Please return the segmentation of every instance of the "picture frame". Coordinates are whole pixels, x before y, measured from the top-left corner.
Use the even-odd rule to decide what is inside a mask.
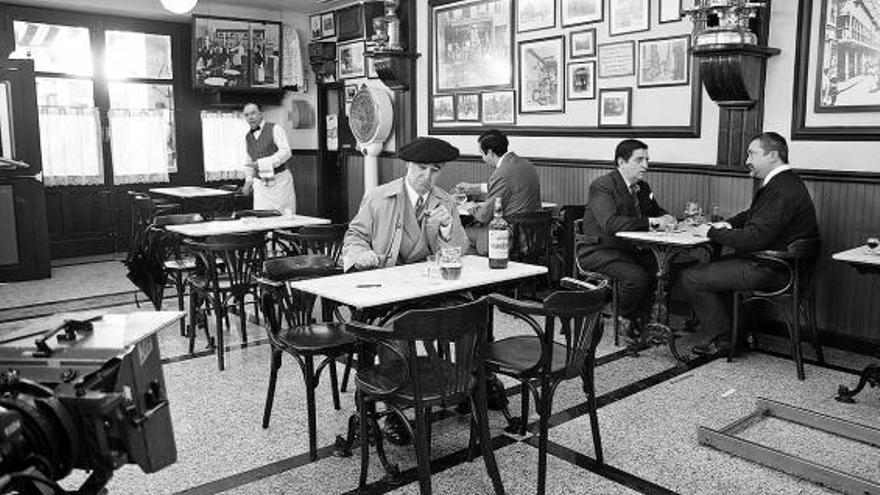
[[[515,90],[501,90],[481,93],[481,114],[482,123],[486,125],[514,125],[516,122],[515,101]]]
[[[338,79],[341,80],[361,77],[365,77],[365,55],[364,57],[365,46],[363,41],[356,41],[347,43],[339,43],[337,46],[337,67]]]
[[[451,95],[435,95],[432,99],[432,106],[431,113],[433,122],[451,122],[455,121],[455,105],[454,96],[450,94]]]
[[[556,27],[556,0],[517,0],[516,5],[516,32],[521,33],[552,28]]]
[[[562,27],[569,27],[584,24],[600,22],[604,20],[604,0],[560,0]]]
[[[519,113],[525,113],[564,112],[565,107],[564,88],[564,73],[565,45],[563,35],[526,41],[518,43],[519,65]]]
[[[681,13],[682,7],[682,0],[659,0],[659,11],[658,20],[659,24],[678,22],[682,19]]]
[[[192,64],[193,86],[197,89],[251,90],[256,88],[277,89],[281,87],[283,59],[282,47],[283,43],[281,23],[276,21],[197,15],[192,15]]]
[[[8,159],[14,159],[15,151],[15,143],[12,100],[12,85],[10,81],[5,80],[0,82],[0,157]]]
[[[321,15],[312,15],[309,17],[310,23],[310,36],[312,40],[323,38],[323,34],[321,20]]]
[[[630,76],[635,75],[635,45],[634,41],[623,41],[621,42],[607,43],[598,45],[598,78],[608,78]]]
[[[475,122],[480,122],[480,93],[456,93],[455,112],[456,120],[462,122],[466,122],[470,121]]]
[[[336,34],[338,42],[342,42],[364,38],[364,25],[363,4],[355,4],[342,8],[335,12],[336,19]]]
[[[441,5],[432,5],[430,18],[429,77],[433,93],[475,89],[504,89],[513,87],[513,15],[512,0],[463,0]],[[480,42],[472,42],[476,38]]]
[[[609,0],[609,36],[616,36],[646,31],[650,30],[650,0]]]
[[[596,28],[584,29],[586,30],[575,31],[569,32],[569,58],[574,59],[576,58],[591,57],[596,55]]]
[[[327,13],[321,14],[322,37],[332,37],[336,35],[335,19],[333,11]]]
[[[366,77],[369,79],[378,79],[379,77],[376,71],[375,66],[375,60],[371,57],[366,57],[365,65],[366,69]]]
[[[673,37],[638,40],[638,87],[655,87],[685,85],[689,85],[690,65],[689,49],[691,36],[687,35]]]
[[[614,128],[631,127],[632,107],[632,88],[628,87],[621,87],[619,88],[602,88],[599,90],[598,107],[598,126],[601,128]]]
[[[588,100],[596,98],[596,62],[593,60],[585,61],[569,62],[567,65],[567,75],[566,96],[568,100]]]
[[[344,85],[345,98],[345,102],[348,103],[352,102],[354,96],[357,92],[359,88],[357,84]]]

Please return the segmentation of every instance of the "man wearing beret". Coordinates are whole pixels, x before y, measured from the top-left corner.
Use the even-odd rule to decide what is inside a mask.
[[[445,141],[429,137],[420,137],[399,149],[397,156],[407,163],[407,173],[404,177],[379,186],[366,192],[357,213],[350,223],[344,239],[342,256],[344,269],[348,270],[353,267],[361,270],[423,261],[429,255],[447,246],[458,246],[465,252],[469,244],[458,215],[455,202],[451,195],[435,186],[436,176],[446,162],[454,160],[459,157],[459,150]]]

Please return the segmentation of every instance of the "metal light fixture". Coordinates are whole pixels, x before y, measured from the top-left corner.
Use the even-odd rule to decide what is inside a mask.
[[[178,14],[184,14],[188,13],[194,9],[198,1],[199,0],[160,0],[160,2],[165,9],[173,13]]]
[[[721,44],[757,44],[757,35],[750,30],[750,21],[758,16],[758,10],[766,6],[765,2],[759,0],[755,1],[745,0],[696,0],[693,8],[682,11],[691,17],[694,25],[693,40],[694,46]]]

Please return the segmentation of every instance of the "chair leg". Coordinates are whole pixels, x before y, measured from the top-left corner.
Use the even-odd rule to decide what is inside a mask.
[[[612,315],[613,321],[614,339],[614,343],[615,347],[619,347],[619,329],[620,325],[619,316],[619,306],[617,285],[615,281],[612,284]]]
[[[418,406],[415,408],[416,426],[414,433],[414,445],[416,453],[417,467],[419,480],[420,492],[423,495],[428,495],[432,494],[431,481],[430,459],[427,435],[428,437],[427,415],[424,408]]]
[[[476,412],[476,419],[480,435],[480,445],[485,465],[488,473],[492,481],[494,490],[496,495],[505,493],[494,454],[489,427],[489,423],[487,410],[485,377],[478,374],[476,398],[472,396],[472,410]]]
[[[178,308],[181,312],[184,310],[185,286],[183,282],[183,276],[182,272],[176,272],[174,276],[175,278],[174,284],[177,294],[178,304]],[[186,322],[181,318],[180,325],[180,332],[181,336],[186,336]]]
[[[798,308],[800,303],[796,288],[792,299],[791,315],[792,319],[791,323],[790,334],[792,344],[793,358],[795,361],[798,380],[804,380],[805,378],[801,345],[800,322],[800,317]]]
[[[330,376],[331,391],[334,408],[337,410],[341,409],[340,402],[340,398],[339,394],[338,381],[335,358],[330,362],[328,364]]]
[[[221,300],[218,295],[214,300],[215,307],[214,308],[217,336],[217,347],[218,367],[221,372],[225,369],[225,364],[224,360],[225,354],[225,333],[223,327],[223,319],[221,305]]]
[[[360,452],[361,462],[359,480],[359,490],[365,490],[369,467],[369,440],[367,412],[367,405],[362,392],[356,392],[356,400],[358,405],[359,417],[359,426]],[[375,433],[377,436],[381,433],[377,431]]]
[[[526,380],[521,383],[521,410],[519,435],[525,435],[529,416],[529,403],[530,393]]]
[[[278,370],[281,365],[282,354],[280,350],[273,350],[270,362],[270,375],[266,399],[262,424],[263,429],[268,428],[272,409],[274,401],[275,390],[277,381]]]
[[[190,292],[190,301],[188,315],[188,322],[189,352],[191,355],[194,351],[194,347],[197,328],[199,321],[196,314],[198,304],[197,301],[198,297],[196,291],[192,290]]]
[[[537,495],[544,495],[546,487],[547,455],[547,449],[549,426],[549,420],[552,402],[552,395],[549,382],[545,374],[542,378],[540,399],[536,399],[536,407],[539,413],[539,451],[538,468]]]
[[[739,305],[740,293],[735,291],[733,292],[732,325],[732,333],[729,353],[728,355],[727,362],[732,362],[735,354],[735,351],[738,340],[739,326]]]
[[[811,338],[815,353],[817,357],[817,361],[820,363],[825,363],[824,356],[818,334],[815,299],[812,294],[806,301],[805,314],[805,319],[808,323],[811,334]]]
[[[347,387],[351,371],[353,364],[354,353],[349,353],[347,357],[344,371],[340,389],[341,392],[346,392]]]
[[[477,433],[476,410],[473,406],[473,402],[471,399],[471,413],[469,416],[469,437],[467,458],[468,462],[473,462],[476,453]]]
[[[589,411],[594,448],[594,453],[597,463],[603,464],[604,462],[598,419],[597,406],[595,392],[594,363],[587,363],[587,368],[584,373],[582,380],[587,399],[587,404]]]
[[[305,356],[305,365],[304,374],[306,385],[306,393],[308,421],[309,449],[309,457],[311,461],[315,461],[317,457],[316,422],[316,413],[315,394],[316,382],[314,374],[314,364],[312,356]]]
[[[245,311],[245,306],[244,295],[242,295],[238,303],[239,314],[240,320],[240,331],[242,343],[247,343],[247,315]]]

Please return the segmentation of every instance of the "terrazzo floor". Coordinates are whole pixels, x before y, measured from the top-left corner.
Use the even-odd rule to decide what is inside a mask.
[[[855,371],[875,358],[826,348],[827,366],[806,364],[807,381],[796,380],[793,363],[786,356],[787,342],[769,337],[761,338],[762,351],[749,353],[728,364],[725,360],[698,360],[689,367],[680,366],[665,347],[646,349],[633,356],[614,345],[609,324],[597,352],[596,383],[605,466],[595,464],[589,421],[579,380],[560,385],[554,402],[550,433],[547,493],[650,494],[719,494],[738,493],[795,494],[834,493],[816,485],[697,444],[695,427],[702,425],[718,428],[753,411],[757,397],[765,397],[875,427],[880,426],[880,399],[875,389],[860,394],[858,404],[841,404],[833,400],[838,384],[855,384]],[[262,326],[248,325],[249,344],[241,345],[236,316],[232,318],[226,371],[219,373],[215,356],[204,350],[204,337],[199,335],[194,356],[187,353],[187,342],[175,324],[159,333],[178,456],[178,462],[149,476],[130,464],[116,471],[108,487],[110,494],[312,494],[355,493],[359,468],[358,449],[352,459],[333,456],[334,438],[343,431],[354,406],[352,390],[342,394],[342,410],[333,410],[326,379],[317,394],[319,459],[308,462],[304,391],[298,366],[287,357],[280,373],[270,428],[261,428],[270,352]],[[739,434],[880,482],[880,450],[770,419]],[[467,418],[448,411],[439,413],[433,426],[432,465],[435,494],[480,494],[493,492],[481,458],[469,463],[465,457],[468,435]],[[526,494],[535,492],[537,457],[536,416],[532,410],[530,432],[523,437],[504,432],[505,423],[499,412],[490,412],[491,433],[507,494]],[[367,493],[418,494],[412,447],[389,446],[389,458],[400,465],[406,483],[397,487],[386,484],[373,451]],[[72,302],[65,310],[97,308],[114,314],[139,310],[130,298],[117,300],[107,295]],[[0,319],[0,337],[6,331],[47,323],[50,317]],[[496,314],[496,337],[528,332],[506,315]],[[511,410],[518,415],[519,399],[512,381],[502,378],[510,393]],[[75,473],[61,483],[69,490],[79,485],[85,474]],[[102,274],[104,262],[72,266]],[[679,348],[687,349],[702,336],[686,335]],[[55,308],[50,298],[36,308]]]

